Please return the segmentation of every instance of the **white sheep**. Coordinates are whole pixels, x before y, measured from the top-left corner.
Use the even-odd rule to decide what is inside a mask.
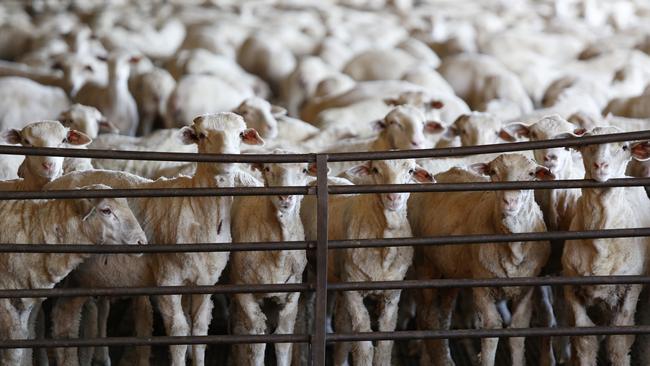
[[[173,198],[147,198],[131,200],[133,211],[139,219],[150,242],[160,244],[209,243],[231,242],[230,217],[231,197],[177,197]],[[44,188],[57,189],[88,184],[90,182],[106,182],[117,188],[181,188],[204,187],[231,187],[237,183],[241,174],[235,164],[198,163],[194,176],[183,176],[172,179],[160,179],[152,182],[139,177],[123,173],[107,171],[75,172],[64,176]],[[247,128],[241,116],[228,112],[196,116],[193,125],[182,128],[179,132],[184,143],[198,145],[198,152],[204,154],[231,154],[240,152],[240,143],[253,144],[263,144],[262,140],[254,129]],[[150,256],[156,286],[172,286],[190,283],[196,285],[212,285],[217,282],[228,260],[229,253],[219,252],[215,253],[179,253]],[[206,335],[211,316],[212,302],[209,295],[191,295],[192,307],[187,316],[181,303],[183,296],[179,295],[158,296],[158,307],[163,317],[167,334],[173,336]],[[170,347],[172,364],[176,366],[185,365],[187,345],[175,345]],[[195,364],[204,365],[205,345],[193,345],[192,358]]]
[[[3,201],[0,205],[5,226],[0,235],[0,243],[49,244],[147,244],[146,238],[144,233],[130,209],[125,199],[121,198],[24,201]],[[1,289],[31,289],[52,288],[90,255],[86,254],[49,254],[3,253],[0,257],[2,272],[0,283]],[[33,311],[37,312],[43,299],[39,298],[24,298],[19,300],[4,299],[0,300],[0,333],[3,339],[28,339],[33,332],[30,328],[29,320]],[[32,360],[22,360],[27,356],[22,349],[2,350],[0,358],[3,365],[21,365]],[[104,185],[93,185],[82,188],[91,189],[109,189]]]
[[[279,195],[277,196],[249,197],[244,196],[235,198],[232,211],[232,232],[233,242],[303,241],[305,237],[300,215],[302,196]],[[231,255],[231,281],[236,284],[291,283],[301,283],[307,260],[305,251],[293,250],[279,250],[277,251],[242,252],[235,251]],[[235,294],[234,299],[233,330],[235,334],[267,334],[267,316],[261,308],[263,302],[270,299],[278,306],[277,321],[274,334],[293,334],[299,302],[300,292],[292,293],[250,294]],[[308,168],[307,164],[294,163],[292,164],[259,164],[253,165],[262,172],[266,186],[304,186],[315,171]],[[235,345],[234,350],[239,364],[264,365],[264,356],[265,344]],[[291,343],[279,343],[275,346],[277,365],[291,366],[292,348]],[[273,153],[287,153],[281,150]]]
[[[64,147],[82,147],[91,142],[90,138],[82,132],[67,128],[57,121],[40,121],[29,124],[21,130],[13,129],[3,132],[2,139],[11,144],[19,144],[26,147],[48,147],[53,148]],[[18,169],[18,176],[23,178],[1,183],[4,190],[40,190],[45,184],[62,175],[67,158],[50,156],[37,156],[27,156]],[[87,167],[83,160],[77,161],[79,170],[83,170]],[[68,161],[70,169],[75,161]]]
[[[237,57],[238,63],[247,71],[260,77],[265,80],[276,94],[279,92],[282,81],[294,70],[296,63],[295,57],[289,49],[276,38],[263,32],[259,32],[249,36],[244,42],[239,49]]]
[[[546,231],[542,213],[531,190],[513,190],[509,191],[414,193],[409,201],[408,214],[414,236],[464,235],[473,234],[496,234]],[[467,278],[528,277],[537,276],[549,257],[550,247],[549,243],[525,242],[514,242],[507,244],[456,245],[423,247],[416,262],[416,271],[419,278]],[[472,289],[475,307],[481,328],[499,328],[505,325],[515,328],[525,328],[529,326],[532,309],[532,288],[519,287],[499,288],[477,288]],[[457,168],[435,176],[437,183],[447,183],[488,181],[481,175],[489,175],[492,181],[530,181],[538,179],[553,179],[552,172],[520,154],[503,154],[488,163],[479,163],[472,166],[472,172]],[[418,308],[419,325],[428,329],[448,329],[458,290],[428,289],[422,292],[421,304]],[[422,362],[429,364],[453,364],[447,340],[428,340],[422,351]],[[481,361],[483,365],[494,365],[498,338],[483,338],[481,342]],[[524,338],[510,338],[510,349],[514,365],[524,365]],[[507,301],[512,301],[512,316],[508,306]]]
[[[577,200],[580,196],[580,191],[576,189],[554,189],[538,191],[535,193],[538,202],[544,214],[549,230],[568,230],[572,220],[576,213]],[[585,130],[581,129],[557,115],[552,115],[541,119],[533,124],[513,123],[504,126],[500,133],[500,137],[508,141],[515,141],[519,138],[527,138],[532,141],[536,141],[553,139],[570,132],[577,134],[585,134]],[[582,179],[584,172],[581,159],[575,157],[571,150],[567,148],[557,147],[559,148],[536,149],[533,153],[536,161],[547,168],[555,175],[556,179],[566,180],[577,179]]]
[[[650,241],[646,238],[614,238],[610,239],[588,239],[566,241],[562,257],[562,267],[565,276],[590,276],[643,275],[647,273],[647,252]],[[643,187],[612,187],[608,188],[583,188],[574,218],[570,226],[571,231],[634,228],[650,226],[650,203]],[[565,286],[564,293],[574,326],[581,327],[600,325],[627,326],[634,325],[634,315],[642,284],[621,285]],[[586,179],[592,179],[600,182],[623,177],[628,162],[632,159],[646,160],[650,158],[650,142],[633,143],[621,142],[578,147],[583,159]],[[613,335],[605,337],[608,361],[615,365],[630,365],[630,348],[634,342],[634,335]],[[600,340],[594,336],[572,337],[573,361],[577,364],[595,364]],[[622,132],[614,127],[597,127],[583,136],[601,135]],[[593,306],[605,306],[606,316],[598,320],[592,318],[586,309]]]
[[[406,217],[407,203],[410,193],[381,193],[330,197],[328,205],[330,222],[327,236],[332,240],[355,239],[370,239],[412,237],[411,229]],[[384,248],[354,248],[330,251],[329,255],[330,277],[336,281],[402,281],[412,261],[413,251],[412,247],[386,247]],[[364,303],[365,298],[377,299],[379,304],[378,331],[394,331],[396,324],[400,290],[382,290],[378,291],[347,291],[338,295],[334,316],[334,321],[337,332],[372,332],[370,315]],[[414,159],[404,160],[372,161],[352,168],[348,173],[377,184],[431,183],[434,179],[428,172],[417,166]],[[334,364],[339,365],[345,364],[351,349],[355,365],[391,365],[392,341],[379,341],[375,348],[370,341],[350,343],[339,343],[335,345]],[[307,240],[315,240],[315,226],[311,217],[315,211],[315,198],[307,197],[302,212]]]
[[[107,118],[113,124],[119,129],[121,134],[134,135],[138,126],[139,121],[137,105],[128,87],[128,82],[131,64],[136,63],[140,60],[138,57],[131,57],[124,53],[113,53],[109,58],[108,63],[108,84],[104,85],[94,82],[87,83],[83,85],[75,96],[75,101],[82,104],[95,107],[103,113]]]
[[[129,89],[133,96],[138,107],[140,121],[137,131],[138,135],[148,135],[154,128],[154,124],[159,120],[161,125],[166,113],[167,102],[176,85],[176,81],[166,70],[158,68],[153,68],[155,69],[134,75],[129,78]]]
[[[57,87],[45,86],[26,78],[16,77],[4,77],[0,79],[0,129],[4,130],[12,128],[23,128],[29,121],[46,120],[50,120],[55,118],[63,111],[69,108],[70,102],[66,94],[62,89]]]

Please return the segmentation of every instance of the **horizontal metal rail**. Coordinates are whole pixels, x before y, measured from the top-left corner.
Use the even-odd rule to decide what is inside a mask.
[[[326,333],[326,339],[327,343],[340,342],[389,340],[432,339],[445,339],[529,337],[570,336],[611,335],[635,335],[650,334],[650,326],[596,326],[592,327],[523,328],[479,329],[466,329],[419,331],[374,332],[354,333]],[[263,335],[220,335],[198,336],[114,337],[82,339],[49,339],[27,340],[0,340],[0,349],[17,348],[49,348],[115,346],[162,346],[182,344],[190,345],[195,344],[230,344],[263,343],[308,343],[311,336],[303,334],[265,334]]]
[[[328,241],[329,249],[415,246],[432,245],[453,245],[531,241],[565,240],[582,239],[643,237],[650,236],[650,228],[632,228],[628,229],[615,229],[580,231],[537,232],[504,234],[483,234],[381,239],[366,239],[336,240]],[[81,244],[0,244],[0,253],[76,253],[109,254],[158,253],[218,252],[245,251],[296,250],[310,250],[316,247],[316,241],[291,241],[289,242],[214,243],[181,244],[173,245],[103,245]]]
[[[180,197],[227,196],[280,195],[316,195],[317,187],[228,187],[226,188],[175,188],[135,189],[63,190],[41,191],[0,191],[0,200],[49,199],[106,198],[126,197],[131,198],[154,197]],[[526,189],[595,188],[650,186],[650,178],[619,178],[601,182],[590,180],[525,181],[499,182],[477,182],[455,183],[368,185],[334,185],[328,186],[328,194],[382,193],[403,192],[450,192],[473,191],[515,190]]]
[[[393,281],[328,283],[328,290],[342,291],[383,290],[389,289],[442,288],[499,287],[525,286],[596,285],[650,284],[650,276],[625,276],[596,276],[574,277],[527,277],[505,278],[465,279],[445,279]],[[0,290],[0,298],[32,298],[55,297],[108,296],[154,296],[180,294],[215,294],[308,292],[315,291],[315,285],[308,283],[297,284],[256,284],[197,286],[174,286],[138,287],[82,288],[24,289]]]
[[[509,152],[560,147],[571,147],[594,144],[650,139],[650,130],[571,138],[472,146],[433,149],[343,153],[328,153],[328,162],[372,160],[446,157]],[[314,162],[317,154],[285,154],[279,155],[257,154],[217,154],[175,153],[139,151],[104,150],[86,149],[25,147],[0,145],[0,154],[56,156],[103,159],[153,160],[159,161],[202,162],[227,163],[253,163],[257,162],[268,163],[281,163]]]

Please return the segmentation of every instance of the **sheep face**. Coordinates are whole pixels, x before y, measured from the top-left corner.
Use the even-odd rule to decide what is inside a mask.
[[[501,128],[501,122],[494,116],[488,113],[475,112],[471,114],[461,115],[447,130],[444,136],[445,139],[450,140],[459,135],[462,146],[472,146],[492,144],[498,143],[499,132]]]
[[[559,138],[563,137],[565,133],[572,131],[577,135],[582,135],[585,131],[582,129],[577,129],[576,126],[557,115],[552,115],[543,118],[537,122],[529,126],[522,123],[513,123],[506,126],[500,131],[500,136],[509,141],[515,141],[517,137],[526,137],[533,141],[545,140]],[[568,168],[573,158],[572,151],[568,148],[558,147],[560,148],[551,148],[534,150],[534,156],[537,162],[550,170],[555,174]]]
[[[202,115],[194,118],[192,126],[187,126],[180,129],[179,133],[184,144],[196,144],[198,147],[198,152],[204,154],[240,154],[240,144],[262,145],[265,143],[254,128],[247,128],[242,117],[236,114],[229,112],[222,112],[220,113]],[[224,172],[228,172],[236,169],[234,164],[219,164],[220,169]]]
[[[374,184],[398,184],[421,183],[432,183],[434,180],[431,174],[416,164],[414,159],[406,159],[402,160],[389,160],[371,161],[348,170],[348,174],[365,178]],[[379,195],[382,204],[387,211],[400,211],[406,208],[406,204],[410,193],[406,192],[400,193],[383,193]]]
[[[96,138],[100,132],[118,133],[120,131],[106,119],[99,110],[93,107],[87,106],[80,104],[74,104],[68,110],[61,113],[58,118],[61,123],[66,127],[83,132],[91,138]]]
[[[387,138],[390,146],[394,149],[404,150],[413,149],[423,149],[432,148],[430,141],[425,137],[424,133],[438,133],[443,131],[444,127],[438,121],[427,121],[422,111],[412,106],[398,106],[386,115],[383,121],[376,122],[376,126]]]
[[[613,178],[619,178],[624,177],[627,164],[632,158],[642,161],[650,160],[650,142],[645,141],[632,144],[625,142],[619,142],[595,145],[589,145],[578,147],[578,149],[581,153],[585,169],[585,178],[603,182]],[[620,133],[623,131],[615,127],[597,127],[583,136],[589,136],[607,134]]]
[[[292,163],[285,163],[281,164],[273,163],[268,163],[253,166],[262,172],[266,187],[294,186],[305,186],[310,178],[315,173],[315,168],[306,166],[308,164]],[[303,196],[299,195],[277,195],[270,198],[277,212],[282,213],[294,212]]]
[[[78,213],[82,218],[82,223],[83,229],[88,235],[88,237],[93,238],[95,244],[128,244],[143,245],[148,243],[145,234],[124,198],[105,198],[103,199],[82,199],[77,201],[77,207]],[[105,189],[109,187],[101,185],[94,185],[81,188],[84,189]]]
[[[57,121],[40,121],[28,125],[21,130],[10,130],[5,132],[3,136],[6,141],[11,144],[20,144],[26,147],[38,147],[63,148],[71,145],[82,146],[92,142],[88,136],[81,132],[67,128]],[[27,156],[24,163],[31,173],[37,176],[51,180],[59,177],[62,173],[62,168],[64,157],[38,156]]]
[[[254,97],[245,100],[236,108],[234,112],[242,116],[247,126],[251,127],[258,131],[261,137],[272,139],[276,137],[278,133],[278,122],[276,118],[286,115],[286,110],[280,107],[272,105],[262,98]]]
[[[492,182],[518,181],[551,180],[555,178],[548,168],[539,165],[522,155],[518,154],[503,154],[488,163],[480,163],[471,165],[471,169],[480,174],[486,175],[490,176]],[[527,205],[534,204],[533,190],[517,190],[503,191],[496,191],[496,208],[503,217],[512,217],[518,215]]]

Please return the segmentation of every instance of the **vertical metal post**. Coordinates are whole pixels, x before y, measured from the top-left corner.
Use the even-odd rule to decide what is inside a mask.
[[[314,330],[311,340],[311,362],[313,366],[325,366],[326,356],[326,343],[327,277],[328,241],[328,211],[327,154],[319,154],[316,156],[317,172],[317,236],[316,259],[316,295]]]

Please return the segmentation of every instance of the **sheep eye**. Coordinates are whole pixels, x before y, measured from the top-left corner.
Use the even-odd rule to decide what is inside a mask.
[[[266,172],[270,172],[270,168],[269,167],[265,167],[264,170]]]
[[[415,172],[415,170],[413,169],[411,169],[407,172],[410,174],[414,174]]]
[[[309,173],[307,172],[309,171],[305,168],[301,171],[305,174]]]
[[[378,174],[379,172],[377,168],[372,168],[372,173],[374,174]]]
[[[199,136],[200,139],[205,139],[206,137],[207,136],[203,133],[200,133]]]
[[[31,143],[28,139],[24,139],[24,144],[27,145],[31,145]]]
[[[107,216],[112,214],[112,210],[109,208],[103,208],[105,209],[101,209],[100,211],[103,215],[107,215]]]
[[[623,145],[622,147],[623,151],[627,151],[628,150],[628,146],[627,145]]]
[[[529,172],[529,176],[534,177],[535,175],[535,173],[533,172]]]
[[[62,143],[67,143],[67,138],[63,138]]]
[[[564,147],[565,152],[566,151],[569,151],[571,149],[568,147]]]
[[[489,170],[488,175],[492,176],[495,175],[496,175],[496,171],[492,169],[493,170]]]
[[[466,134],[466,130],[462,129],[461,130],[461,134]]]

